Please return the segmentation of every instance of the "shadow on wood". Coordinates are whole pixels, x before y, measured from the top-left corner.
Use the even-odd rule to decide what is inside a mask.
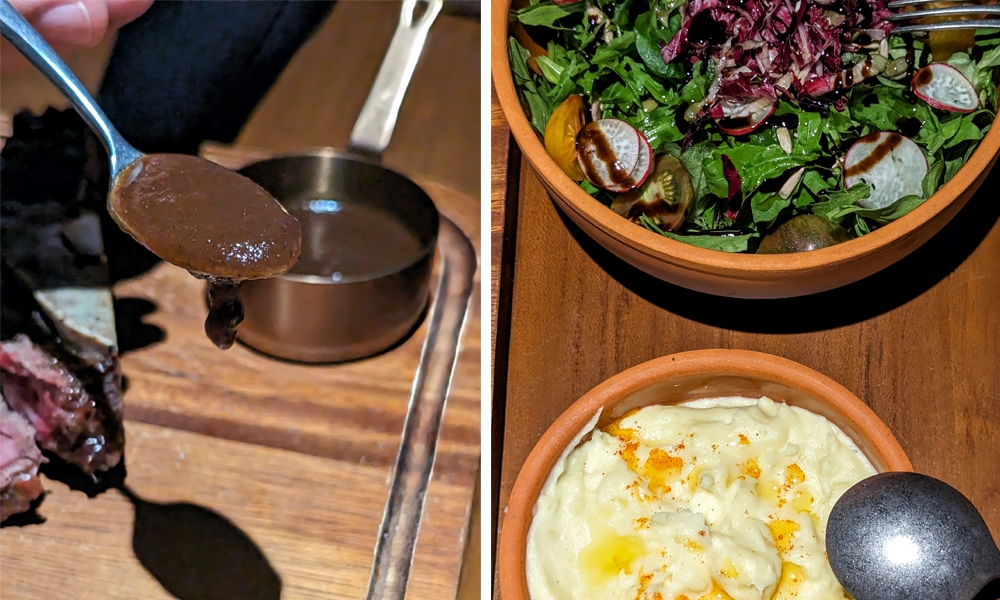
[[[165,341],[166,337],[165,331],[161,328],[143,321],[144,317],[155,312],[157,307],[154,302],[140,298],[115,298],[114,303],[114,309],[119,350],[119,354],[123,354]]]
[[[141,564],[167,591],[180,600],[277,600],[281,597],[282,582],[259,547],[241,530],[222,515],[203,507],[188,503],[156,503],[143,500],[124,484],[118,488],[135,506],[135,519],[132,544],[134,553]]]
[[[21,527],[31,525],[39,525],[45,523],[46,519],[39,512],[39,508],[43,502],[47,494],[43,493],[39,497],[32,501],[28,510],[24,512],[11,515],[5,520],[0,523],[0,528],[11,527]]]
[[[749,300],[729,298],[696,292],[657,279],[624,262],[593,241],[560,210],[559,217],[582,248],[597,264],[622,285],[649,302],[685,318],[711,326],[751,333],[803,333],[827,330],[861,322],[892,310],[916,298],[939,283],[957,268],[980,244],[1000,217],[1000,205],[989,191],[1000,187],[1000,170],[994,170],[977,193],[952,221],[928,242],[897,263],[858,282],[836,289],[805,297],[769,300]]]

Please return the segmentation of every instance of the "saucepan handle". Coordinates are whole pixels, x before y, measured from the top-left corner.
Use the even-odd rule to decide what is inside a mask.
[[[412,16],[419,0],[404,0],[400,20],[371,91],[354,126],[350,140],[350,149],[359,152],[379,157],[388,145],[396,123],[400,107],[420,56],[430,27],[443,6],[443,0],[423,0],[426,4],[426,11],[415,21]]]

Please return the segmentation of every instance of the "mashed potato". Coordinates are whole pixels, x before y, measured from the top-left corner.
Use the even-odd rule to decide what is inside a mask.
[[[677,600],[803,600],[848,598],[833,574],[825,554],[825,525],[834,503],[852,484],[877,472],[848,437],[824,417],[768,399],[722,398],[669,406],[649,406],[629,414],[578,443],[596,425],[596,418],[556,464],[536,504],[527,542],[527,579],[532,600],[596,599]]]

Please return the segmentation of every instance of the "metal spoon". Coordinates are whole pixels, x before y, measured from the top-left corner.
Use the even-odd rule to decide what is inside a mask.
[[[274,274],[252,265],[246,269],[247,274],[233,275],[231,266],[220,261],[218,265],[205,258],[206,253],[194,245],[203,238],[212,243],[211,223],[227,219],[233,211],[247,213],[238,207],[231,208],[223,203],[215,203],[225,211],[221,219],[211,220],[199,219],[197,215],[190,216],[185,223],[195,235],[190,244],[176,236],[183,250],[168,254],[163,250],[164,244],[152,242],[163,238],[163,223],[148,219],[142,221],[133,213],[129,215],[123,214],[127,209],[116,207],[115,200],[121,196],[116,193],[117,183],[125,179],[118,177],[125,172],[133,179],[145,162],[138,162],[146,156],[125,141],[75,75],[44,40],[7,0],[0,0],[0,22],[3,36],[19,51],[62,93],[67,97],[86,123],[100,138],[107,151],[110,165],[110,186],[107,202],[107,210],[120,228],[164,259],[190,271],[196,276],[234,280],[270,276]],[[196,164],[210,173],[210,182],[232,187],[234,179],[256,186],[244,178],[219,166],[195,157],[183,157],[189,166]],[[259,210],[269,206],[268,197],[277,211],[284,212],[279,203],[261,190],[264,195],[263,205],[255,205]],[[283,257],[288,263],[284,270],[292,266],[297,255],[297,249],[294,256]],[[175,196],[182,194],[168,186],[164,194],[175,192]],[[222,241],[217,239],[217,246],[221,247]]]
[[[1000,576],[1000,553],[981,515],[967,498],[950,486],[934,478],[916,473],[895,472],[879,474],[863,480],[849,489],[833,507],[827,526],[826,547],[831,567],[844,588],[857,600],[970,600],[990,582]]]

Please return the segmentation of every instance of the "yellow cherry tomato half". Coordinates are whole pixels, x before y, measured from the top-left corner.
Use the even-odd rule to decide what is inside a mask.
[[[935,62],[942,62],[948,60],[954,53],[966,52],[975,45],[975,32],[972,28],[965,30],[952,30],[930,31],[927,42]],[[946,18],[930,18],[923,21],[931,23],[952,20],[968,20],[974,16],[953,16]],[[949,6],[948,2],[932,2],[927,4],[925,8],[940,8]]]
[[[583,97],[579,95],[571,95],[554,110],[546,126],[544,137],[545,146],[548,153],[565,173],[575,181],[580,181],[585,178],[577,159],[576,143],[578,134],[585,124],[585,109]]]

